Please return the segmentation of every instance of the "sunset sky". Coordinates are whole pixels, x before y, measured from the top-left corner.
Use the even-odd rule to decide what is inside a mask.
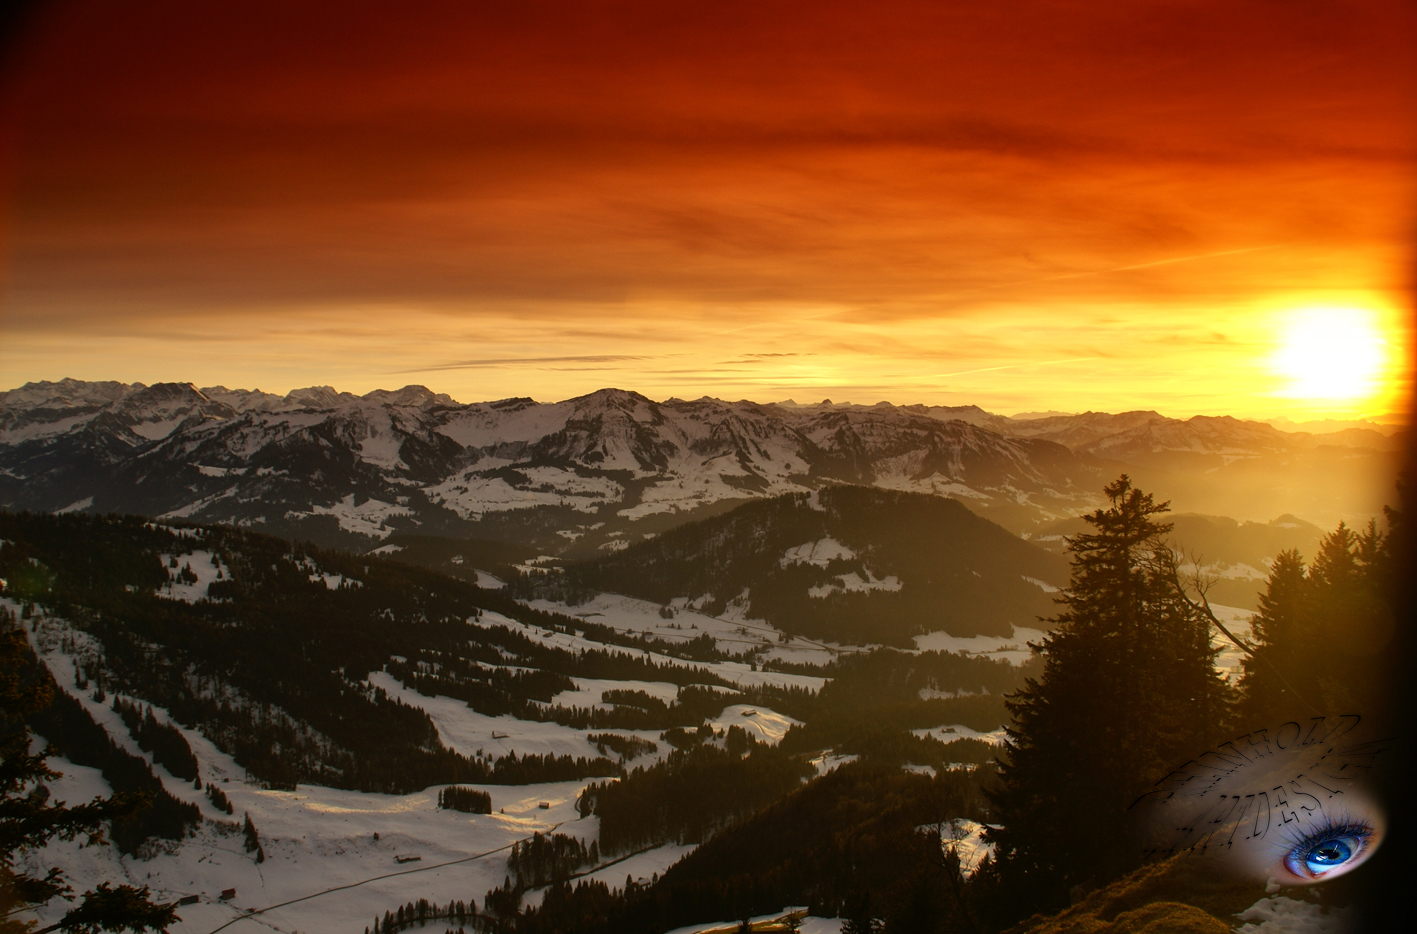
[[[813,2],[115,3],[75,0],[39,6],[6,61],[0,390],[38,379],[178,380],[279,391],[320,383],[358,392],[418,382],[467,402],[523,395],[550,401],[610,386],[667,396],[980,405],[995,412],[1157,409],[1169,415],[1376,416],[1405,408],[1417,185],[1417,8],[1407,2]]]

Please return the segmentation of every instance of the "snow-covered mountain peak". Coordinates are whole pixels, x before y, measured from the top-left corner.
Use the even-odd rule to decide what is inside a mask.
[[[211,399],[190,383],[158,383],[128,394],[111,407],[112,413],[131,433],[147,441],[155,441],[167,437],[180,426],[190,421],[199,424],[208,419],[227,419],[236,416],[236,411],[226,404]]]
[[[301,409],[323,410],[333,408],[342,404],[358,402],[359,397],[349,393],[342,393],[329,386],[316,386],[292,390],[283,397],[283,404],[281,408],[286,410]]]
[[[425,408],[432,406],[455,406],[459,404],[446,394],[435,393],[423,385],[409,385],[397,390],[375,390],[365,394],[362,400],[386,405]],[[334,391],[329,387],[319,387],[323,390]]]
[[[132,392],[144,389],[144,383],[127,384],[114,381],[88,382],[67,378],[54,382],[49,381],[29,382],[16,389],[0,393],[0,407],[18,409],[56,409],[101,406],[115,402]]]
[[[1165,495],[1139,468],[1157,468],[1174,491],[1179,470],[1205,474],[1207,490],[1224,489],[1210,472],[1230,464],[1317,450],[1316,436],[1284,433],[1266,424],[1225,417],[1168,418],[1151,411],[1008,419],[975,406],[786,404],[704,398],[657,402],[635,392],[612,388],[549,404],[522,397],[465,405],[420,385],[356,395],[321,385],[283,395],[182,383],[129,384],[67,381],[28,384],[0,396],[0,508],[54,511],[71,507],[248,524],[332,542],[345,534],[385,536],[396,530],[534,542],[537,548],[591,550],[658,530],[744,499],[812,491],[843,482],[957,498],[989,517],[1021,530],[1097,507],[1102,486],[1124,468]],[[1277,502],[1273,473],[1248,473],[1232,492],[1244,503],[1265,502],[1263,514],[1185,500],[1188,509],[1257,518],[1306,509],[1302,502]],[[1323,491],[1331,491],[1332,464],[1382,466],[1356,442],[1323,461]]]

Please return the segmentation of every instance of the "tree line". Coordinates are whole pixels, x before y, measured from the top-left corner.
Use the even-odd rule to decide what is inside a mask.
[[[75,764],[99,769],[112,790],[142,803],[136,811],[113,818],[111,839],[121,853],[131,854],[151,838],[179,840],[202,819],[196,806],[173,797],[154,774],[148,762],[119,747],[103,727],[98,724],[80,702],[55,684],[48,671],[26,646],[20,656],[27,678],[41,685],[42,693],[50,698],[46,706],[30,713],[26,718],[27,727],[45,738],[58,754]]]
[[[659,764],[637,767],[618,782],[588,784],[576,804],[581,815],[595,814],[600,820],[599,851],[608,856],[665,843],[701,843],[719,829],[785,795],[811,776],[814,770],[801,759],[762,743],[755,743],[738,727],[738,741],[731,750],[707,743],[673,751]]]
[[[488,792],[457,786],[451,786],[439,791],[438,807],[442,809],[456,810],[464,813],[485,814],[492,814],[491,797]]]
[[[163,766],[174,776],[190,781],[198,781],[198,761],[180,730],[168,723],[158,722],[150,705],[140,709],[136,703],[125,701],[118,695],[113,695],[112,708],[122,719],[140,749],[152,753],[155,762]]]

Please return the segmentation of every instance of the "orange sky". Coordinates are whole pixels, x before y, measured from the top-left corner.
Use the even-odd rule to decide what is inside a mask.
[[[521,395],[554,400],[609,385],[664,396],[979,404],[996,411],[1156,408],[1168,414],[1349,415],[1390,411],[1405,390],[1417,150],[1417,12],[1406,2],[638,3],[71,3],[42,5],[6,71],[6,277],[0,321],[0,389],[33,379],[187,380],[277,390],[326,382],[354,392],[419,382],[467,401]],[[1297,397],[1272,362],[1291,308],[1366,309],[1387,338],[1387,368],[1362,398]]]

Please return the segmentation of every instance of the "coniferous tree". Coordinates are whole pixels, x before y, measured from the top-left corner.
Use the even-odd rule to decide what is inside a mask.
[[[1309,636],[1305,618],[1308,583],[1303,559],[1297,550],[1286,550],[1276,557],[1267,582],[1266,592],[1260,596],[1260,610],[1252,619],[1251,654],[1244,659],[1240,688],[1243,695],[1243,713],[1254,722],[1265,721],[1279,712],[1306,703],[1299,698],[1285,673],[1298,677],[1298,648]]]
[[[51,680],[38,674],[24,634],[7,617],[0,621],[0,934],[20,934],[34,929],[32,923],[14,919],[13,913],[58,899],[74,900],[73,891],[57,868],[44,875],[31,874],[16,862],[24,852],[40,848],[51,839],[72,840],[82,835],[91,843],[103,843],[102,827],[105,822],[132,812],[140,802],[132,798],[95,799],[86,805],[68,806],[63,802],[50,802],[46,782],[60,776],[44,762],[52,748],[32,755],[26,717],[49,706],[55,690]],[[164,931],[177,919],[173,906],[153,904],[148,889],[124,885],[115,888],[105,883],[87,892],[59,921],[33,932]]]
[[[257,831],[248,812],[245,816],[245,820],[243,830],[245,838],[244,848],[247,852],[254,853],[255,862],[259,864],[265,861],[264,851]]]
[[[1386,509],[1389,531],[1383,534],[1373,522],[1360,534],[1342,523],[1321,541],[1316,556],[1307,569],[1297,552],[1283,552],[1274,563],[1253,624],[1252,653],[1244,661],[1242,710],[1249,726],[1262,726],[1278,719],[1298,719],[1326,713],[1370,714],[1382,708],[1382,684],[1372,673],[1395,628],[1391,589],[1397,570],[1397,537],[1403,532],[1402,513]]]
[[[1073,566],[1071,586],[1059,599],[1063,610],[1051,620],[1057,626],[1035,649],[1044,657],[1044,673],[1008,699],[1014,719],[1001,768],[1002,788],[993,796],[1000,828],[988,834],[997,847],[998,890],[1019,913],[1066,904],[1069,887],[1110,877],[1126,868],[1134,857],[1122,838],[1126,808],[1174,765],[1201,750],[1226,726],[1228,690],[1215,670],[1207,617],[1182,591],[1175,556],[1163,539],[1172,526],[1155,520],[1168,506],[1137,490],[1125,475],[1105,489],[1111,505],[1084,518],[1095,530],[1069,540]]]

